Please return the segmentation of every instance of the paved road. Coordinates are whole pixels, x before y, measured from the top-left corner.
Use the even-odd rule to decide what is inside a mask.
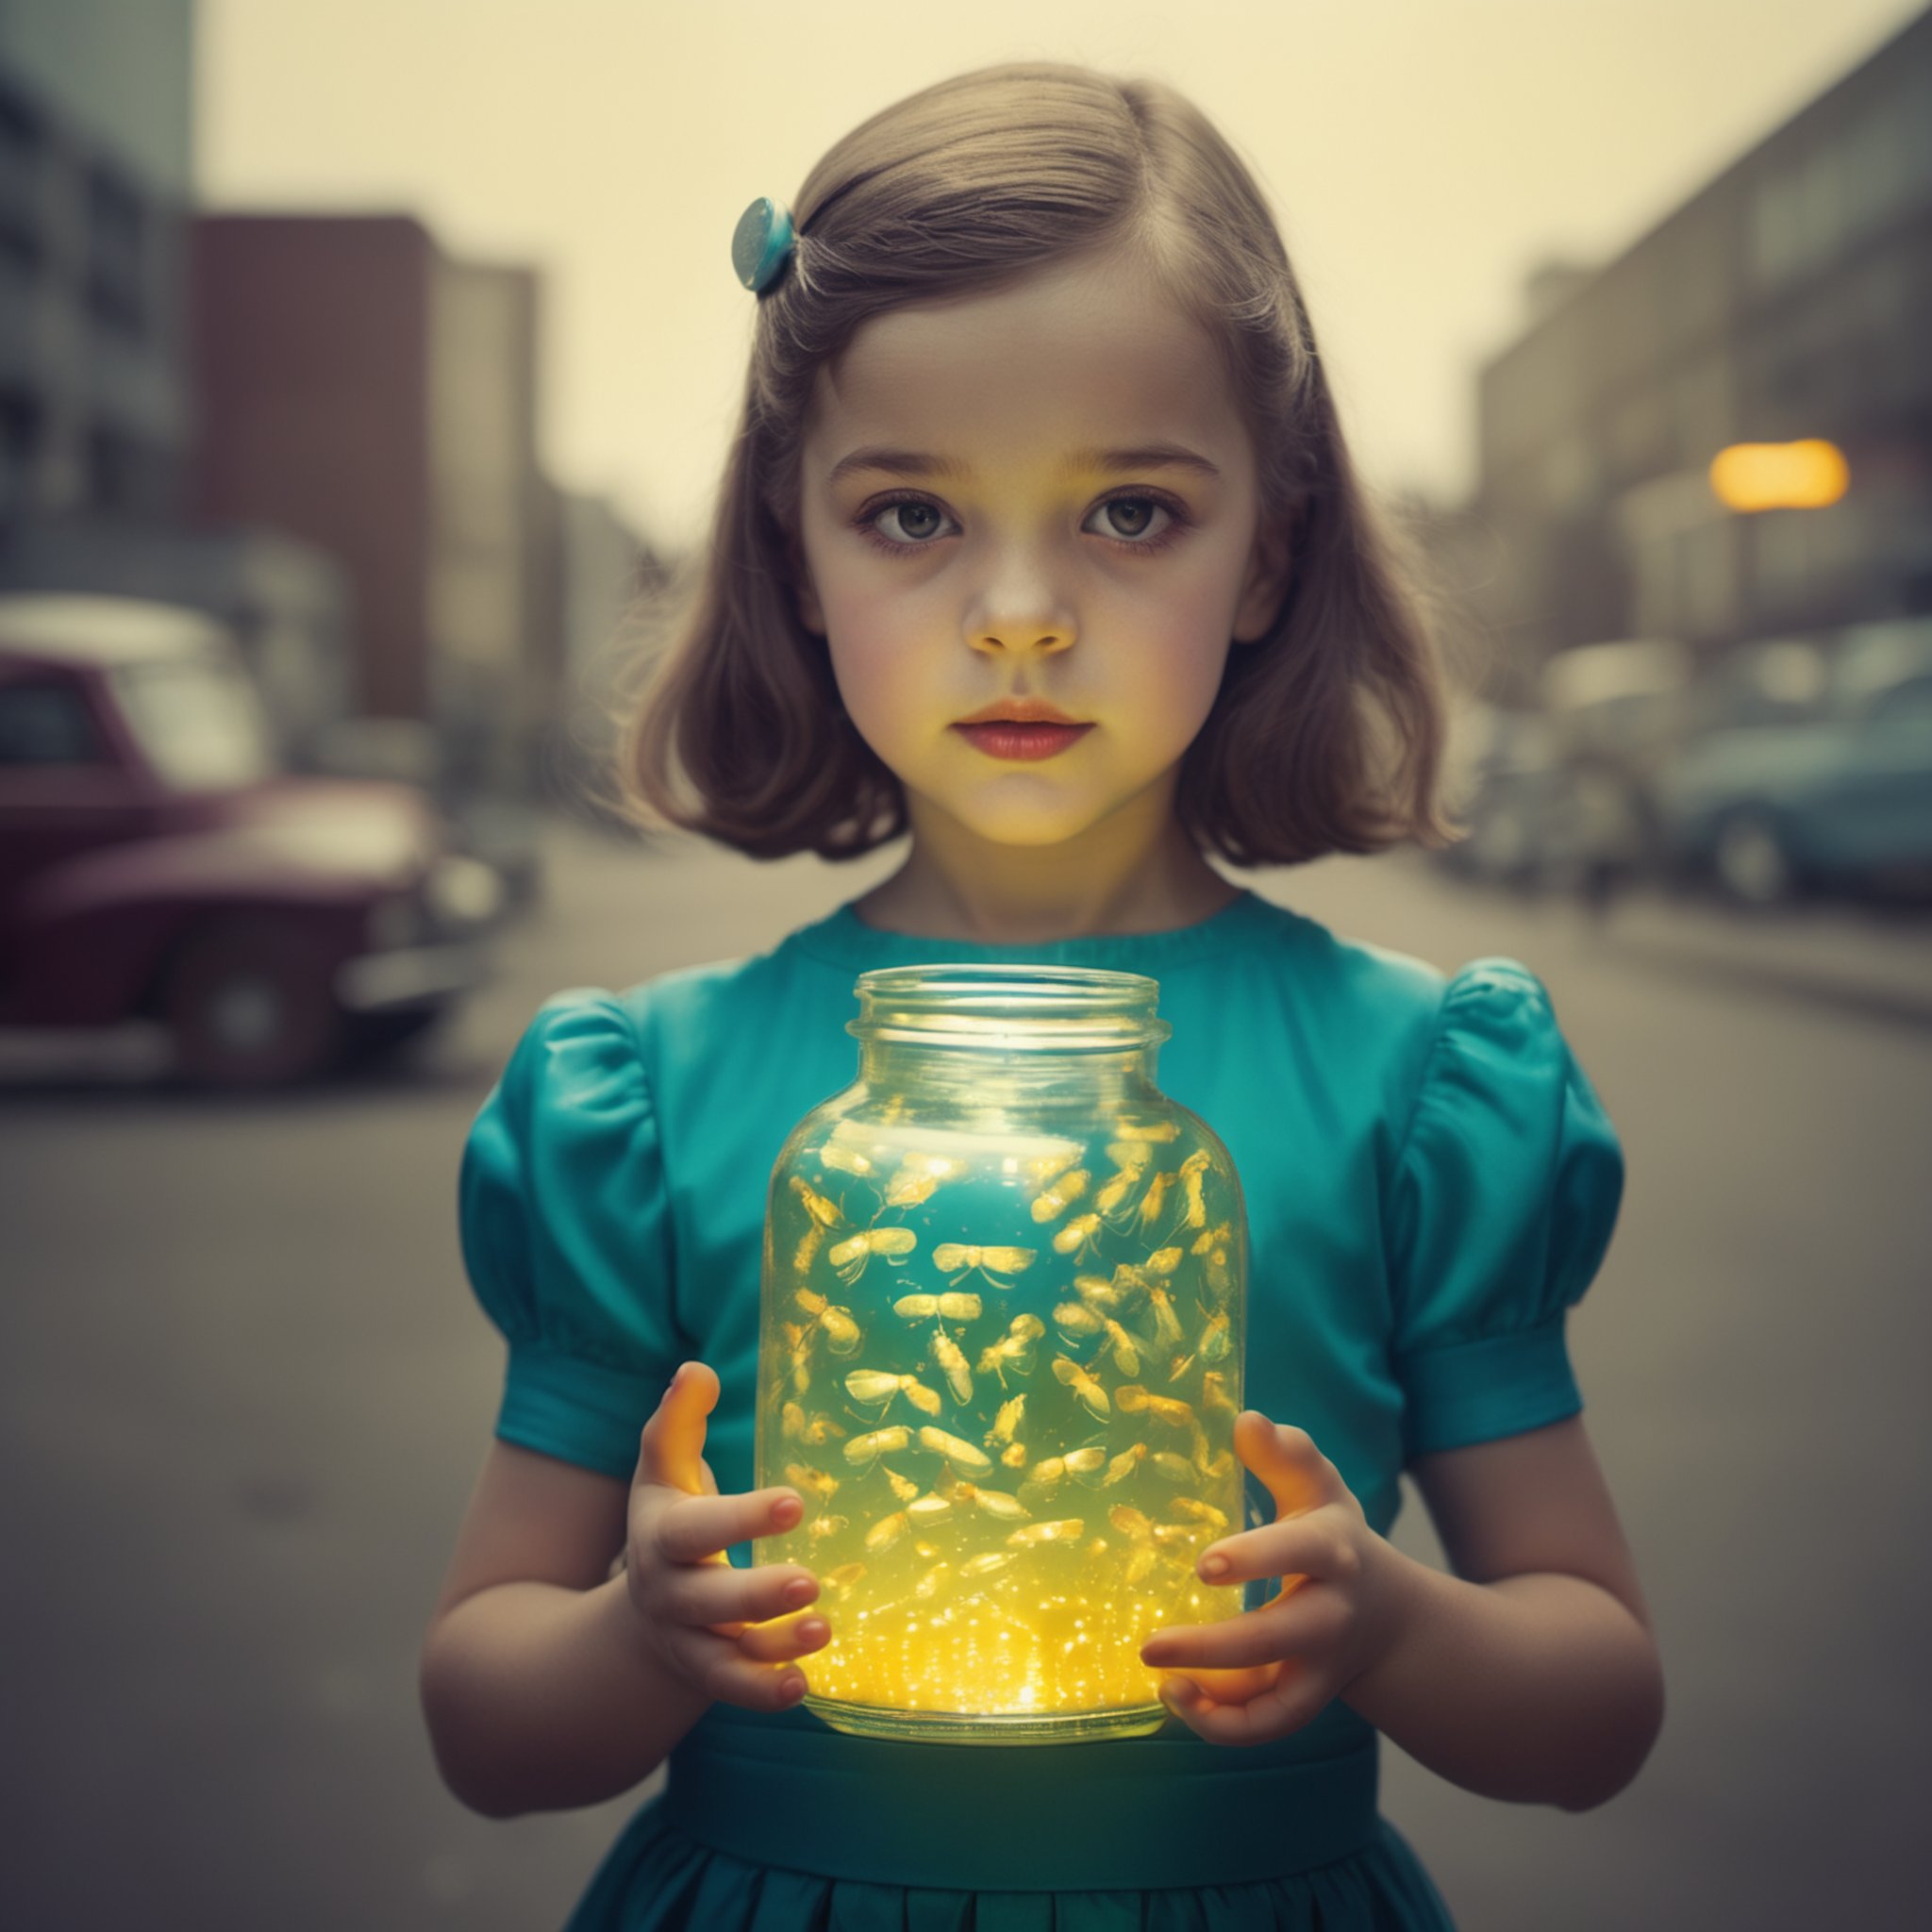
[[[685,849],[645,855],[559,828],[551,904],[509,939],[502,979],[413,1065],[304,1096],[219,1106],[84,1079],[0,1086],[0,1924],[392,1932],[440,1924],[513,1932],[557,1924],[629,1806],[498,1824],[465,1814],[437,1782],[414,1705],[415,1647],[491,1416],[501,1354],[467,1296],[454,1243],[453,1183],[463,1130],[533,1006],[561,985],[628,983],[676,964],[745,951],[867,885],[891,863],[751,865]],[[1351,933],[1450,965],[1502,951],[1536,967],[1627,1142],[1631,1191],[1608,1265],[1572,1325],[1592,1429],[1639,1553],[1665,1647],[1672,1707],[1663,1743],[1632,1790],[1582,1818],[1472,1799],[1390,1752],[1385,1796],[1471,1932],[1920,1924],[1907,1888],[1924,1892],[1926,1463],[1923,1424],[1931,1261],[1932,1031],[1905,998],[1809,997],[1775,964],[1776,926],[1720,944],[1707,920],[1641,907],[1595,930],[1575,914],[1454,888],[1415,862],[1387,858],[1263,875],[1259,888]],[[1814,932],[1798,946],[1811,968],[1857,962]],[[1426,1524],[1412,1510],[1397,1540],[1426,1555]]]

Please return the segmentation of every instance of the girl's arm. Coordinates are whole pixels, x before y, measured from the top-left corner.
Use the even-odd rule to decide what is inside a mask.
[[[1343,1690],[1344,1701],[1424,1765],[1470,1790],[1506,1800],[1550,1803],[1576,1812],[1606,1801],[1634,1778],[1659,1732],[1663,1711],[1663,1680],[1648,1613],[1613,1504],[1580,1417],[1519,1435],[1420,1457],[1411,1467],[1454,1572],[1447,1575],[1380,1544],[1395,1612],[1389,1648]]]
[[[471,1808],[496,1818],[596,1803],[627,1790],[652,1773],[707,1709],[711,1699],[668,1670],[642,1638],[623,1572],[611,1575],[612,1557],[625,1546],[629,1489],[623,1481],[493,1440],[425,1641],[419,1674],[422,1701],[439,1767],[450,1790]]]

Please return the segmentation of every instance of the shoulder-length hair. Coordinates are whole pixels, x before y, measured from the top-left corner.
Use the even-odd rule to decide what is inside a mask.
[[[1292,575],[1276,619],[1259,641],[1232,647],[1216,702],[1182,760],[1175,811],[1197,846],[1244,867],[1378,849],[1408,838],[1439,845],[1453,832],[1437,798],[1444,724],[1443,675],[1420,577],[1356,476],[1292,270],[1267,205],[1244,163],[1195,106],[1160,81],[1113,78],[1079,65],[1034,62],[986,67],[934,85],[875,114],[839,142],[811,171],[793,205],[795,249],[781,277],[760,296],[742,408],[708,539],[674,579],[658,647],[618,737],[619,811],[641,827],[683,826],[762,858],[810,850],[831,859],[858,857],[907,829],[905,791],[844,713],[824,641],[805,629],[792,593],[802,441],[816,375],[868,319],[899,307],[987,288],[1078,253],[1132,247],[1218,345],[1257,454],[1261,515],[1289,540]]]

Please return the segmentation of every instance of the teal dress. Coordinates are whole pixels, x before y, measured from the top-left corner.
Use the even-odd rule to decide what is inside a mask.
[[[1582,1407],[1565,1349],[1565,1316],[1596,1272],[1614,1224],[1624,1175],[1618,1141],[1535,976],[1510,959],[1482,958],[1450,976],[1244,892],[1203,923],[1166,931],[1017,946],[928,940],[869,927],[848,904],[758,957],[674,973],[625,991],[566,991],[541,1008],[472,1127],[460,1172],[460,1240],[475,1292],[509,1344],[499,1438],[628,1481],[643,1426],[680,1360],[703,1358],[723,1382],[705,1452],[724,1492],[751,1491],[762,1220],[771,1167],[793,1123],[856,1076],[853,979],[866,968],[960,960],[1059,962],[1151,974],[1174,1036],[1158,1056],[1158,1086],[1212,1125],[1237,1162],[1251,1223],[1246,1403],[1310,1432],[1382,1533],[1397,1516],[1400,1471],[1414,1457],[1549,1425]],[[1174,1720],[1145,1739],[1008,1750],[867,1740],[838,1733],[803,1707],[770,1715],[715,1703],[672,1754],[667,1787],[623,1832],[569,1923],[570,1932],[991,1932],[1362,1931],[1448,1927],[1448,1912],[1411,1850],[1376,1811],[1376,1732],[1339,1699],[1299,1733],[1257,1747],[1214,1746]],[[1249,1521],[1272,1520],[1265,1491],[1249,1476]]]

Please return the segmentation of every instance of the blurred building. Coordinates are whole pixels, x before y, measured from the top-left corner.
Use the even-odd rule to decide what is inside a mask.
[[[1710,653],[1746,638],[1932,609],[1932,13],[1924,14],[1613,260],[1593,271],[1551,261],[1531,277],[1528,327],[1478,375],[1480,479],[1475,500],[1444,537],[1474,582],[1475,612],[1522,674],[1557,647],[1636,635],[1673,635]],[[1827,439],[1848,458],[1850,489],[1830,508],[1735,513],[1721,507],[1708,482],[1711,459],[1728,444]]]
[[[622,626],[633,601],[660,588],[667,575],[667,564],[622,514],[609,497],[591,492],[558,491],[560,551],[564,560],[561,618],[562,673],[567,688],[580,690],[594,680],[602,664],[623,651]]]
[[[191,0],[5,0],[0,6],[0,590],[77,591],[156,599],[202,608],[232,625],[261,688],[286,759],[298,763],[313,736],[340,717],[349,700],[342,674],[350,620],[345,579],[329,558],[272,531],[186,527],[194,408],[188,352],[186,261],[192,197],[194,9]]]
[[[539,280],[531,270],[452,260],[409,216],[218,215],[195,222],[191,247],[192,365],[201,418],[192,461],[192,501],[206,518],[273,525],[340,558],[352,583],[358,622],[352,677],[355,710],[374,718],[419,721],[439,744],[444,778],[454,790],[525,791],[558,691],[558,523],[537,458]]]
[[[544,788],[547,798],[598,823],[608,822],[616,718],[637,680],[644,641],[634,619],[669,580],[670,566],[602,494],[558,491],[560,621],[559,706],[545,752]]]
[[[184,217],[191,192],[192,0],[125,0],[115,6],[11,0],[0,8],[0,535],[31,519],[53,516],[166,517],[178,506],[190,422],[181,305]],[[116,58],[102,58],[110,37]]]

